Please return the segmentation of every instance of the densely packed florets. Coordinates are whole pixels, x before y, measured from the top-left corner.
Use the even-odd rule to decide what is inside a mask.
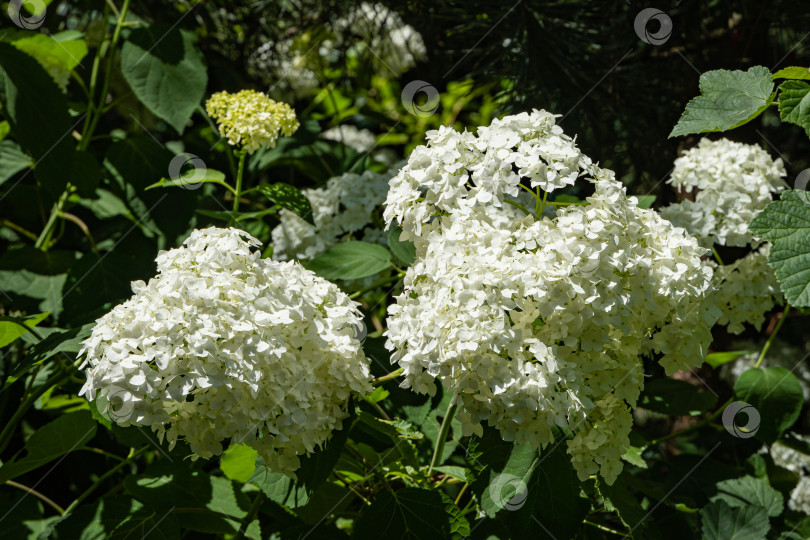
[[[765,319],[765,314],[783,301],[783,296],[774,272],[768,264],[768,254],[771,244],[764,244],[760,248],[727,265],[718,265],[712,261],[706,261],[714,270],[711,292],[707,295],[706,302],[719,310],[717,324],[726,325],[730,333],[739,334],[743,332],[745,323],[749,323],[759,330]]]
[[[251,90],[243,90],[235,94],[220,92],[213,94],[206,104],[206,111],[217,122],[219,130],[231,145],[239,147],[250,155],[263,147],[274,147],[280,133],[286,136],[292,135],[299,127],[294,110],[286,103],[274,101],[263,93]]]
[[[147,282],[133,282],[134,296],[98,320],[91,336],[83,343],[87,381],[81,391],[91,399],[104,398],[117,404],[106,412],[121,425],[149,426],[173,446],[180,439],[187,441],[196,457],[208,458],[223,452],[222,441],[243,443],[255,448],[271,468],[292,475],[299,465],[299,455],[314,451],[341,427],[351,396],[370,392],[368,361],[355,334],[363,319],[355,304],[334,285],[293,262],[282,263],[261,258],[252,248],[261,243],[241,230],[211,228],[194,231],[180,248],[162,252],[157,257],[158,275]]]
[[[787,186],[783,179],[786,174],[781,158],[774,160],[761,146],[739,143],[724,139],[714,141],[704,138],[697,147],[690,149],[677,159],[669,183],[677,189],[694,196],[694,200],[685,200],[661,209],[661,214],[675,224],[686,229],[708,248],[714,243],[731,246],[755,245],[759,243],[747,229],[751,220],[771,202],[773,194],[783,191]]]
[[[457,392],[465,434],[482,433],[483,420],[500,430],[504,439],[546,446],[553,440],[552,427],[563,425],[575,433],[567,447],[581,479],[598,472],[610,483],[618,476],[632,422],[631,411],[643,386],[642,352],[657,351],[668,373],[700,363],[710,340],[711,318],[700,305],[712,272],[699,261],[705,251],[694,239],[650,210],[640,209],[611,172],[595,166],[544,110],[499,119],[475,134],[445,128],[427,133],[428,145],[415,148],[407,165],[391,180],[385,213],[387,223],[398,222],[416,246],[416,261],[407,272],[404,291],[389,309],[387,337],[393,360],[404,368],[405,385],[420,393],[435,393],[435,376]],[[554,203],[558,189],[571,185],[584,175],[596,191],[581,204]],[[504,221],[498,208],[516,203],[527,210],[522,218]],[[523,189],[541,193],[530,207],[514,200]],[[551,218],[542,215],[552,206],[559,208]]]
[[[388,190],[388,175],[366,171],[362,174],[348,173],[328,180],[326,187],[307,189],[302,191],[312,205],[315,227],[294,213],[286,210],[280,212],[280,224],[272,231],[273,245],[273,257],[279,260],[298,259],[312,259],[320,253],[339,242],[345,235],[352,233],[354,238],[366,241],[384,240],[381,234],[380,228],[367,227],[372,221],[375,209],[384,201]]]

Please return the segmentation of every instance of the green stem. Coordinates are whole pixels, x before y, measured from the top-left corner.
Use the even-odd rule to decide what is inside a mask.
[[[722,414],[726,407],[734,401],[734,398],[732,397],[722,405],[712,414],[701,421],[687,428],[670,433],[669,434],[650,441],[645,447],[651,447],[667,440],[687,434],[697,430],[711,423],[715,419]]]
[[[70,187],[69,183],[65,190],[54,205],[45,226],[35,243],[35,248],[47,251],[49,241],[52,235],[54,227],[56,224],[63,207],[69,195]]]
[[[722,266],[724,265],[723,261],[720,256],[716,249],[713,246],[712,248],[712,252],[714,256],[718,263]]]
[[[452,424],[452,420],[457,410],[457,400],[458,396],[456,392],[452,398],[447,410],[443,418],[432,459],[427,472],[427,476],[430,477],[433,469],[439,465],[448,433]]]
[[[238,165],[236,181],[236,185],[234,195],[233,214],[236,215],[238,211],[240,202],[240,198],[242,194],[242,183],[243,179],[244,167],[246,156],[246,152],[240,150],[239,155],[239,161]]]
[[[522,210],[525,214],[530,215],[531,215],[531,213],[526,207],[521,204],[506,198],[503,201]]]
[[[376,378],[371,381],[372,386],[377,386],[386,382],[394,379],[400,376],[404,371],[403,367],[396,370],[386,375]]]
[[[54,509],[61,515],[65,515],[65,510],[63,509],[51,499],[37,491],[29,487],[10,480],[7,480],[5,484],[22,490],[38,498],[50,506]]]
[[[243,518],[241,527],[235,538],[238,540],[244,538],[247,530],[250,524],[256,517],[261,507],[264,497],[264,491],[259,491],[247,515]]]
[[[368,292],[388,283],[396,281],[404,277],[405,273],[400,271],[399,273],[382,279],[376,282],[371,285],[360,290],[350,295],[349,298],[353,300]]]
[[[783,312],[773,331],[769,337],[759,356],[757,361],[754,367],[759,368],[763,361],[775,338],[785,321],[787,317],[788,313],[791,308],[790,304],[786,304],[785,310]]]
[[[99,487],[102,483],[121,469],[131,463],[149,448],[148,445],[135,452],[130,454],[128,458],[122,461],[99,477],[94,483],[74,500],[63,513],[68,514],[71,512]]]

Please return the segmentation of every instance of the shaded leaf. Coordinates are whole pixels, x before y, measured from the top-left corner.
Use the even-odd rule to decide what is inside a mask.
[[[358,279],[377,274],[391,266],[391,254],[387,249],[379,245],[360,241],[351,241],[338,244],[320,254],[306,266],[321,277],[331,280],[347,280]]]
[[[293,186],[282,182],[278,182],[273,184],[261,184],[258,188],[260,192],[264,195],[272,202],[286,209],[291,211],[312,225],[315,225],[314,217],[312,207],[310,202],[303,194],[300,190]]]
[[[786,369],[779,367],[770,367],[766,368],[751,368],[745,371],[738,379],[734,386],[734,398],[752,405],[761,418],[755,436],[760,440],[767,443],[773,442],[798,419],[804,401],[802,388],[796,376]]]
[[[709,504],[700,511],[703,537],[704,540],[760,540],[765,538],[770,526],[767,513],[763,508],[754,506],[732,507],[723,501],[717,501]]]

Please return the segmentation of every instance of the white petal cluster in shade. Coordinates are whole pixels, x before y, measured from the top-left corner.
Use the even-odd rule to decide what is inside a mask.
[[[770,453],[775,464],[792,472],[798,477],[798,482],[792,491],[787,506],[792,510],[810,515],[810,456],[777,442],[763,448],[759,453]],[[790,434],[800,441],[806,443],[810,442],[807,436],[796,433]]]
[[[631,413],[643,386],[642,354],[653,351],[662,355],[660,361],[669,373],[701,363],[709,343],[712,318],[700,305],[713,273],[699,261],[706,252],[695,239],[650,210],[640,209],[611,171],[596,167],[556,125],[554,114],[537,110],[500,119],[472,134],[445,128],[427,133],[428,144],[414,150],[407,165],[391,181],[384,215],[388,224],[397,221],[416,246],[417,260],[407,272],[404,291],[389,309],[387,337],[393,360],[404,369],[404,385],[419,393],[435,393],[435,376],[457,392],[464,434],[482,433],[482,421],[498,429],[505,439],[545,446],[554,440],[552,428],[559,426],[574,432],[567,449],[581,479],[598,472],[611,484],[623,468],[620,459],[629,444]],[[560,189],[576,183],[595,192],[582,205],[562,206],[549,218],[547,212]],[[520,188],[542,191],[538,200],[522,206],[530,211],[521,218],[504,219],[499,207],[513,204]]]
[[[373,52],[372,56],[380,61],[379,71],[385,76],[398,77],[413,66],[427,54],[422,36],[411,26],[404,23],[398,14],[379,3],[362,2],[347,15],[336,21],[334,29],[340,41],[348,42],[347,36],[360,36],[360,41],[354,47],[362,46]]]
[[[301,259],[311,259],[336,244],[349,233],[354,239],[377,243],[385,243],[385,238],[382,234],[380,222],[377,227],[369,226],[375,218],[375,210],[384,202],[388,188],[389,175],[366,171],[362,174],[348,173],[328,180],[326,186],[319,188],[304,189],[301,193],[311,202],[315,227],[289,210],[282,210],[279,215],[281,223],[272,231],[273,257],[278,260]]]
[[[215,120],[222,135],[227,138],[230,144],[238,147],[250,155],[263,147],[273,148],[280,134],[290,136],[298,129],[299,124],[294,111],[288,104],[275,101],[264,94],[253,90],[243,90],[234,94],[223,91],[213,94],[206,103],[206,112]]]
[[[786,174],[781,158],[775,160],[760,146],[734,142],[724,138],[714,141],[703,137],[698,146],[687,151],[676,160],[671,177],[668,181],[675,188],[693,196],[695,200],[685,200],[661,209],[661,214],[678,226],[683,227],[708,248],[714,243],[730,246],[755,246],[759,243],[748,230],[750,221],[771,202],[774,194],[782,191],[788,187],[783,178]]]
[[[80,392],[91,400],[104,396],[123,399],[112,419],[123,425],[149,426],[173,446],[180,439],[187,441],[196,457],[210,458],[223,452],[223,441],[229,440],[253,446],[272,469],[294,476],[301,455],[312,452],[330,438],[334,429],[340,429],[351,397],[370,392],[370,371],[356,333],[363,320],[356,304],[335,286],[292,261],[285,263],[259,258],[259,241],[239,229],[210,228],[194,231],[180,248],[161,252],[157,258],[158,275],[147,282],[133,282],[134,296],[99,319],[90,337],[82,344],[87,381]]]
[[[376,145],[376,135],[371,131],[367,129],[362,129],[350,124],[343,124],[328,129],[321,133],[320,137],[324,139],[340,142],[352,148],[361,153],[370,152]]]
[[[720,266],[710,259],[705,263],[715,268],[712,283],[712,291],[706,296],[706,302],[719,309],[717,324],[726,325],[730,333],[739,334],[743,332],[745,323],[752,324],[758,331],[765,320],[765,314],[783,301],[783,296],[774,272],[768,264],[768,255],[771,244],[765,243],[758,249],[732,263]]]

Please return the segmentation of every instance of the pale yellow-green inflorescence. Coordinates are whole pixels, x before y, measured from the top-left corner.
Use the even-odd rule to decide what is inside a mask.
[[[288,137],[298,129],[299,125],[294,109],[285,103],[275,101],[263,93],[251,90],[243,90],[234,94],[223,91],[213,94],[206,104],[206,111],[217,122],[219,130],[228,140],[231,145],[239,147],[248,154],[252,154],[263,147],[274,148],[280,133]]]

